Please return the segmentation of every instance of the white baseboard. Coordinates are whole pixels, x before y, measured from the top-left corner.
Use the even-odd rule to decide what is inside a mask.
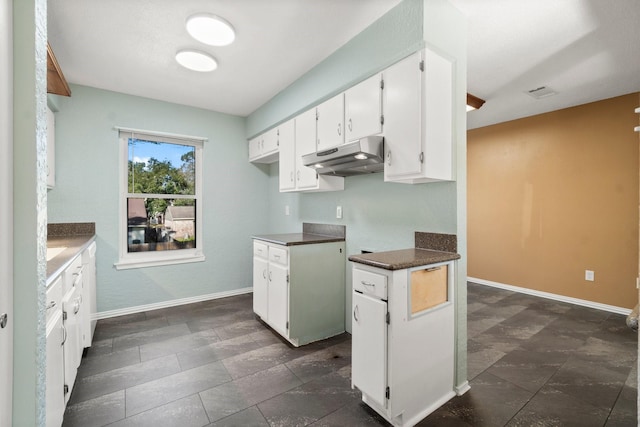
[[[632,310],[620,307],[600,303],[546,292],[510,285],[472,277],[467,277],[467,281],[479,284],[526,294],[549,299],[587,307],[601,310],[624,315],[630,314]]]
[[[247,287],[239,289],[204,295],[173,300],[121,309],[99,312],[92,316],[92,320],[97,320],[120,316],[159,309],[194,303],[244,294],[253,292],[253,287]]]
[[[470,386],[468,381],[463,382],[465,383],[459,385],[454,388],[454,392],[455,391],[457,396],[460,396],[464,394],[469,390],[470,390]]]

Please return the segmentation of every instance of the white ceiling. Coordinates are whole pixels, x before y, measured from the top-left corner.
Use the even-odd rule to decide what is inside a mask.
[[[73,83],[192,106],[242,116],[247,116],[320,62],[400,2],[400,0],[48,0],[48,38],[66,79]],[[237,33],[235,43],[225,47],[211,47],[195,41],[186,32],[185,19],[197,12],[209,12],[223,17],[233,25]],[[210,53],[219,61],[219,68],[211,73],[200,73],[181,68],[174,59],[175,53],[187,47]]]
[[[248,115],[309,70],[401,1],[399,0],[48,0],[49,40],[67,80],[74,83],[243,116]],[[469,17],[468,91],[487,101],[481,109],[467,114],[469,129],[634,92],[640,90],[640,0],[449,0]],[[220,15],[233,24],[237,32],[236,42],[226,47],[208,47],[190,38],[184,27],[185,18],[196,12],[208,12]],[[183,69],[174,60],[175,51],[191,47],[208,52],[218,59],[220,68],[212,73],[199,73]],[[525,91],[547,85],[559,94],[538,100],[529,97]]]
[[[634,92],[640,91],[640,0],[449,0],[469,17],[468,62],[468,92],[485,100],[484,106],[467,114],[469,129],[542,113]],[[524,92],[545,85],[555,91],[556,95],[536,100]]]

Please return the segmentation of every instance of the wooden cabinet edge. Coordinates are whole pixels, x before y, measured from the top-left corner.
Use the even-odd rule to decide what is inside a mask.
[[[51,47],[47,42],[47,92],[64,96],[71,96],[71,91]]]

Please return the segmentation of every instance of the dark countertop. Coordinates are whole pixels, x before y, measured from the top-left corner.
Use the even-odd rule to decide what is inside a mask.
[[[459,259],[460,255],[456,253],[432,250],[426,249],[413,248],[408,249],[348,256],[350,261],[388,270],[397,270],[444,262]]]
[[[67,247],[65,250],[47,262],[47,278],[46,283],[48,287],[71,263],[79,255],[95,240],[95,234],[86,234],[82,235],[58,236],[50,236],[47,240],[47,248]]]
[[[321,243],[338,242],[345,241],[344,237],[331,236],[308,233],[289,233],[287,234],[257,235],[251,237],[254,239],[268,242],[281,245],[289,246]]]

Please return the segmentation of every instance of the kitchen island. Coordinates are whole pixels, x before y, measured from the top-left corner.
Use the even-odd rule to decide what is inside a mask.
[[[336,335],[345,331],[345,226],[303,223],[303,233],[260,235],[253,236],[253,308],[257,316],[279,334],[296,347]]]
[[[456,235],[416,232],[414,248],[349,256],[349,260],[353,262],[352,345],[352,386],[362,391],[362,400],[394,426],[413,426],[456,394],[454,380],[455,340],[455,261],[461,257],[456,252]]]

